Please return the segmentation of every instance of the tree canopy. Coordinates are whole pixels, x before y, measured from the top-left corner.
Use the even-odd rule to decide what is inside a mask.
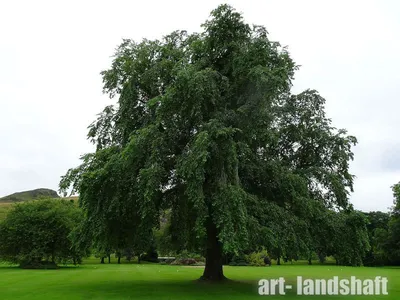
[[[238,253],[253,244],[259,247],[272,243],[276,246],[293,241],[293,227],[309,228],[313,217],[324,209],[352,210],[347,198],[353,187],[353,176],[349,172],[349,161],[353,159],[352,146],[356,144],[356,138],[347,134],[346,130],[334,128],[325,113],[325,100],[317,91],[310,89],[296,95],[291,93],[292,81],[298,68],[285,47],[269,39],[266,28],[245,23],[242,16],[228,5],[222,5],[211,12],[210,18],[202,25],[203,32],[190,34],[185,31],[175,31],[159,40],[145,40],[138,42],[126,39],[117,48],[111,67],[103,72],[104,92],[117,99],[116,105],[106,107],[89,129],[88,136],[96,146],[96,151],[83,156],[81,165],[68,171],[61,181],[59,190],[79,192],[81,206],[86,211],[88,224],[99,232],[121,232],[128,228],[121,236],[138,247],[145,248],[152,236],[152,229],[159,226],[160,214],[167,209],[171,210],[170,230],[173,242],[183,249],[195,248],[205,251],[206,263],[203,279],[223,280],[222,257],[223,252]],[[273,227],[285,233],[280,240],[271,236]],[[300,249],[307,243],[305,238],[293,243]]]

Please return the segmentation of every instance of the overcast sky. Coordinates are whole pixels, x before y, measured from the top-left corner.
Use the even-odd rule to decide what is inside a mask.
[[[69,168],[77,165],[81,154],[92,151],[93,147],[86,139],[87,127],[106,104],[113,103],[102,92],[100,71],[109,67],[114,48],[125,38],[137,40],[158,38],[177,29],[199,32],[201,24],[208,18],[210,11],[222,3],[230,3],[243,14],[247,22],[266,26],[271,38],[288,46],[294,60],[302,66],[295,78],[294,91],[298,92],[307,88],[316,88],[327,100],[327,112],[336,127],[346,128],[359,140],[351,170],[357,177],[351,201],[358,210],[385,210],[393,204],[390,186],[400,180],[400,135],[396,134],[399,127],[400,91],[400,1],[392,0],[365,1],[317,1],[296,0],[228,1],[115,1],[25,1],[0,1],[0,197],[18,191],[44,187],[57,190],[60,178]]]

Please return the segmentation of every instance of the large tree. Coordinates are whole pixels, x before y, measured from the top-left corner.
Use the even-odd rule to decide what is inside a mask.
[[[334,129],[324,111],[324,100],[315,90],[308,90],[296,96],[290,93],[293,78],[297,67],[286,49],[277,42],[270,41],[265,27],[246,25],[241,15],[228,5],[221,5],[211,13],[210,18],[203,24],[201,33],[189,34],[185,31],[176,31],[159,40],[136,42],[125,39],[117,49],[110,69],[103,71],[104,91],[119,100],[115,106],[108,106],[90,127],[89,136],[96,145],[96,152],[82,156],[83,162],[79,167],[69,170],[60,183],[60,188],[63,192],[71,186],[79,193],[81,205],[91,221],[130,227],[129,233],[135,235],[135,243],[150,243],[152,228],[159,226],[160,212],[171,209],[170,231],[175,242],[185,249],[196,247],[204,250],[206,265],[202,279],[223,280],[222,252],[237,253],[254,243],[267,243],[272,219],[286,228],[284,216],[293,216],[306,222],[315,201],[329,208],[348,208],[348,194],[352,189],[353,177],[348,171],[348,164],[352,157],[351,147],[357,141],[344,130]]]

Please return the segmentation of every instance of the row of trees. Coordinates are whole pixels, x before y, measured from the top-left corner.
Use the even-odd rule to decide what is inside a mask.
[[[308,260],[309,264],[317,257],[323,263],[328,255],[336,258],[337,264],[358,266],[363,264],[363,259],[370,247],[367,229],[368,219],[362,212],[353,210],[337,212],[320,207],[315,207],[309,211],[309,218],[301,219],[279,207],[271,206],[265,208],[266,214],[264,228],[257,235],[253,235],[251,241],[246,248],[239,252],[225,252],[223,260],[226,264],[233,260],[239,260],[248,254],[266,249],[272,259],[276,259],[279,265],[282,259],[287,260]],[[164,255],[172,255],[187,250],[196,253],[206,254],[205,249],[198,246],[188,249],[183,247],[181,242],[173,237],[172,224],[168,221],[156,233],[157,249]]]
[[[94,255],[103,263],[107,257],[110,263],[111,255],[115,255],[119,264],[122,257],[130,260],[137,255],[139,262],[143,260],[157,262],[158,252],[165,256],[191,256],[187,253],[195,253],[199,256],[207,254],[201,244],[196,247],[186,248],[173,234],[170,211],[165,211],[160,221],[160,228],[154,229],[151,238],[152,243],[145,249],[141,243],[136,244],[134,240],[129,240],[122,228],[119,235],[109,236],[100,240],[90,238],[86,231],[88,227],[82,210],[72,201],[49,199],[17,204],[0,225],[0,259],[16,263],[29,268],[55,267],[59,263],[81,263],[83,257]],[[263,234],[255,238],[249,246],[240,253],[225,253],[222,258],[225,264],[237,261],[241,262],[253,252],[267,253],[280,264],[281,259],[288,260],[308,259],[310,264],[312,259],[318,258],[322,264],[327,256],[333,256],[338,264],[355,266],[400,265],[399,245],[400,241],[399,228],[399,183],[393,187],[395,199],[391,213],[375,212],[364,213],[352,210],[337,212],[316,205],[310,212],[309,222],[298,218],[278,207],[268,207],[268,218]],[[92,238],[94,232],[90,230]]]

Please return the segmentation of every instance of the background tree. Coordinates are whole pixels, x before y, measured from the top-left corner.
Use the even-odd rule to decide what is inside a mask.
[[[345,211],[337,213],[337,217],[335,219],[335,229],[334,256],[336,259],[338,264],[342,265],[361,266],[364,257],[370,249],[368,233],[366,226],[368,222],[367,219],[363,213],[359,211],[351,211],[349,212]]]
[[[398,183],[394,185],[393,184],[392,188],[394,199],[394,204],[391,210],[390,215],[389,226],[386,243],[383,247],[386,251],[390,264],[395,265],[400,265],[400,183]],[[384,233],[382,233],[382,236],[380,240],[384,240]]]
[[[390,214],[379,211],[372,211],[365,214],[368,220],[367,228],[368,232],[369,240],[371,247],[363,261],[364,265],[368,266],[383,265],[388,262],[388,258],[385,252],[385,248],[387,243]]]
[[[171,209],[171,236],[185,249],[198,247],[207,257],[203,280],[224,280],[222,265],[223,253],[238,253],[244,251],[253,240],[268,243],[262,236],[271,232],[269,214],[282,211],[282,215],[307,220],[308,204],[317,201],[328,207],[347,208],[347,195],[352,189],[353,177],[348,172],[348,162],[353,156],[350,148],[356,141],[343,130],[336,130],[324,113],[324,100],[316,91],[308,90],[298,95],[290,95],[291,82],[297,68],[286,49],[275,42],[270,41],[265,27],[246,25],[241,15],[228,5],[221,5],[211,13],[210,18],[202,26],[203,32],[189,35],[184,31],[176,31],[160,40],[136,42],[127,39],[118,47],[111,68],[103,72],[104,91],[112,97],[118,96],[118,105],[107,107],[90,128],[89,136],[96,145],[96,153],[84,155],[82,164],[77,168],[69,170],[60,183],[62,192],[70,187],[79,192],[81,204],[89,218],[101,221],[107,228],[112,225],[106,220],[117,220],[129,228],[138,245],[145,247],[152,241],[152,229],[159,226],[160,212]],[[283,218],[279,222],[292,222]]]
[[[39,268],[45,265],[47,267],[54,266],[58,263],[67,262],[79,263],[81,259],[82,251],[77,251],[73,246],[71,234],[76,226],[81,220],[83,216],[82,212],[75,204],[68,201],[52,199],[48,200],[39,200],[16,204],[7,215],[4,221],[0,223],[0,259],[18,264],[22,267]]]

